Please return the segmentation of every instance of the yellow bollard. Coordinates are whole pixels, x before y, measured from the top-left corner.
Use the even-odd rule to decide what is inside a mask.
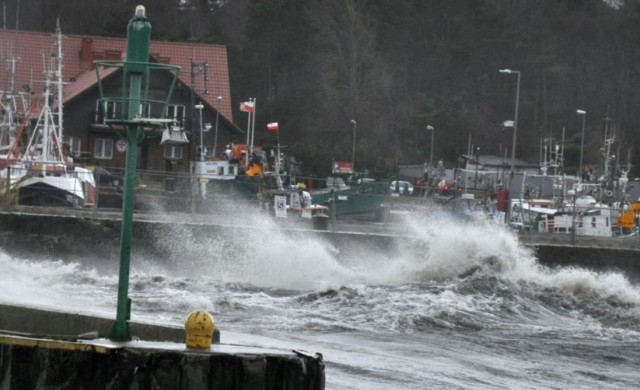
[[[215,328],[215,324],[212,315],[205,311],[195,311],[189,314],[185,322],[186,342],[186,348],[202,349],[206,349],[210,348],[212,342],[212,338]]]

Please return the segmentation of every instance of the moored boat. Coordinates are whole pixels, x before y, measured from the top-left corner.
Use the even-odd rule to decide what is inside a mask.
[[[91,207],[95,205],[95,180],[92,172],[86,168],[75,166],[67,148],[63,143],[62,110],[63,93],[61,32],[58,25],[56,33],[57,39],[57,53],[53,70],[46,72],[45,88],[42,97],[42,107],[32,129],[28,125],[31,121],[30,110],[26,113],[22,124],[15,122],[13,126],[8,124],[8,128],[16,128],[18,132],[7,138],[13,141],[7,154],[3,156],[3,163],[8,172],[3,177],[5,184],[1,190],[9,191],[19,204],[82,207]],[[53,94],[52,78],[53,74],[57,75],[55,86],[56,95]],[[26,145],[22,145],[22,138],[28,138]],[[5,117],[4,122],[9,121],[12,117]],[[56,111],[51,110],[54,101]],[[30,129],[30,134],[25,134]]]

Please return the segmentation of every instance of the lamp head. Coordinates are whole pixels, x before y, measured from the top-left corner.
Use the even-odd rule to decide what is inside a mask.
[[[579,109],[575,111],[577,112],[576,113],[580,115],[585,115],[586,113],[586,111]]]
[[[195,105],[195,108],[199,110],[203,109],[204,107],[202,103],[198,103],[200,104]]]
[[[136,6],[135,11],[134,13],[135,17],[145,17],[145,7],[141,5],[137,5],[139,6]]]
[[[434,127],[430,125],[427,125],[426,128],[428,131],[433,131],[434,129]]]
[[[353,118],[350,122],[351,123],[354,125],[358,124],[357,123]]]

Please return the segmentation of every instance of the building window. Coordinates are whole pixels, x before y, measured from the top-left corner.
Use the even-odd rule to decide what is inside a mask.
[[[98,100],[96,103],[96,119],[95,117],[97,123],[104,123],[104,120],[113,119],[124,119],[125,111],[123,108],[123,101],[104,101]],[[151,109],[151,105],[148,103],[141,103],[137,115],[139,117],[150,117]]]
[[[114,101],[104,101],[98,100],[96,103],[96,123],[104,122],[105,119],[115,119],[118,115],[122,115],[122,103]]]
[[[150,117],[151,109],[151,105],[148,103],[141,103],[139,109],[138,116],[144,118],[148,118]]]
[[[94,157],[97,159],[113,159],[113,139],[105,139],[97,138],[95,141]]]
[[[173,121],[180,125],[183,125],[185,120],[185,115],[186,111],[184,105],[177,105],[169,104],[167,107],[167,113],[166,117],[169,119],[173,119]]]
[[[81,142],[79,137],[71,136],[70,138],[69,136],[67,142],[69,146],[70,154],[73,156],[80,156],[81,148]]]
[[[182,159],[182,148],[181,146],[169,145],[165,145],[164,150],[164,158],[169,159]]]

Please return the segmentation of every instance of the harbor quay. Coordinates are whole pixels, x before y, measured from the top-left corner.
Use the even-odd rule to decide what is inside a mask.
[[[321,354],[303,351],[253,347],[216,343],[208,348],[191,348],[178,340],[184,339],[184,330],[146,324],[132,324],[132,331],[143,339],[124,342],[115,342],[99,337],[100,329],[107,329],[112,321],[88,316],[0,305],[0,389],[189,389],[324,389],[324,364]],[[73,336],[72,331],[80,331],[90,329],[99,330]],[[30,332],[18,332],[5,330],[13,326]],[[171,339],[175,341],[158,341],[158,339]],[[51,330],[65,333],[51,334]],[[32,326],[36,322],[42,326]]]

